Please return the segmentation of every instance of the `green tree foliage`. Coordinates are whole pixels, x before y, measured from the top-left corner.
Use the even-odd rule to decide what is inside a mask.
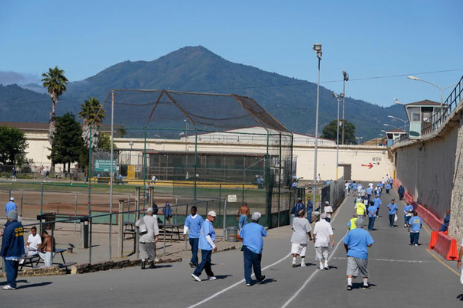
[[[52,166],[58,163],[67,164],[68,166],[68,171],[70,171],[70,164],[79,160],[79,156],[83,147],[82,130],[80,124],[76,120],[74,115],[70,113],[67,113],[62,116],[56,118],[56,131],[53,137],[53,141],[50,156],[47,157],[52,160]]]
[[[55,105],[59,100],[59,96],[63,94],[63,92],[67,90],[66,86],[68,83],[68,79],[64,75],[64,71],[59,69],[57,66],[54,68],[49,68],[48,73],[42,73],[43,80],[42,78],[43,87],[47,88],[47,89],[52,101],[52,121],[55,117]]]
[[[81,110],[79,113],[79,118],[83,119],[85,125],[91,125],[94,127],[98,127],[102,124],[105,117],[105,110],[101,106],[100,102],[96,97],[92,97],[88,100],[85,100],[84,104],[81,104]]]
[[[322,131],[323,135],[320,137],[336,141],[337,139],[337,130],[336,123],[337,125],[337,120],[335,119],[325,126]],[[345,143],[350,144],[356,144],[355,133],[355,125],[347,121],[345,121]],[[342,135],[342,126],[339,126],[339,140],[341,143]],[[342,123],[341,121],[338,123]]]
[[[0,126],[0,162],[4,165],[15,165],[20,157],[24,157],[26,149],[28,145],[26,141],[25,135],[20,129],[4,126]]]

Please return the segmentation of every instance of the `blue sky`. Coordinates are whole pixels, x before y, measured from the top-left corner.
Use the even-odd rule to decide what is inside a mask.
[[[313,82],[317,82],[317,59],[311,47],[315,43],[323,43],[323,57],[321,67],[321,85],[337,92],[342,92],[342,71],[348,71],[351,80],[346,85],[346,95],[383,106],[390,106],[396,97],[405,103],[428,99],[439,101],[441,91],[425,83],[409,80],[405,77],[412,74],[443,87],[458,82],[463,74],[463,17],[463,1],[453,0],[347,1],[343,0],[305,1],[238,0],[232,1],[159,1],[155,0],[109,1],[1,0],[0,8],[0,83],[16,82],[21,83],[36,79],[50,67],[59,66],[71,81],[81,80],[96,74],[106,68],[122,61],[153,60],[182,47],[201,45],[230,61],[256,67],[266,71]]]

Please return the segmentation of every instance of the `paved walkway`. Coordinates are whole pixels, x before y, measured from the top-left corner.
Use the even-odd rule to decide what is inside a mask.
[[[317,269],[313,245],[309,244],[307,260],[309,266],[292,268],[289,254],[291,230],[289,226],[269,230],[264,246],[263,267],[267,279],[264,284],[247,287],[243,279],[242,254],[238,249],[212,255],[213,270],[218,279],[214,281],[195,282],[190,275],[192,271],[185,257],[182,263],[162,264],[155,269],[143,270],[133,268],[79,275],[36,277],[19,279],[20,290],[12,291],[2,291],[1,307],[16,307],[30,305],[32,298],[35,307],[54,307],[58,306],[75,307],[144,307],[149,306],[168,307],[301,307],[312,305],[318,307],[371,307],[379,308],[400,307],[461,307],[463,292],[455,262],[446,261],[426,249],[430,236],[426,229],[421,232],[419,247],[409,246],[409,235],[403,225],[401,214],[395,228],[389,228],[386,207],[392,196],[383,196],[380,216],[376,222],[376,230],[371,233],[376,242],[370,250],[369,263],[371,290],[360,290],[361,280],[356,278],[353,291],[346,291],[346,254],[341,241],[347,230],[346,224],[353,212],[353,198],[349,196],[338,210],[332,222],[335,232],[336,245],[332,252],[329,271]],[[399,201],[399,212],[403,209],[403,203]]]

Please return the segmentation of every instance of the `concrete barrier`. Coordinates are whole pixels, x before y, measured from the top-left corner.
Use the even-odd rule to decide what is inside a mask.
[[[434,250],[447,260],[457,260],[458,258],[458,252],[456,244],[456,240],[449,237],[442,232],[438,232],[438,235],[436,243],[434,247]]]
[[[425,223],[430,227],[432,231],[438,231],[440,228],[443,222],[427,209],[425,208],[420,204],[415,202],[411,202],[414,208],[414,210],[418,212],[418,216],[422,218]]]

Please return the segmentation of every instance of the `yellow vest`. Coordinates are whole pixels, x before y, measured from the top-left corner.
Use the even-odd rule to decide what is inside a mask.
[[[364,203],[360,202],[359,202],[357,203],[356,204],[356,211],[357,215],[365,215],[365,209],[366,207]]]
[[[351,223],[350,230],[354,229],[356,228],[356,224],[357,218],[356,219],[355,217],[351,219],[350,222]]]

